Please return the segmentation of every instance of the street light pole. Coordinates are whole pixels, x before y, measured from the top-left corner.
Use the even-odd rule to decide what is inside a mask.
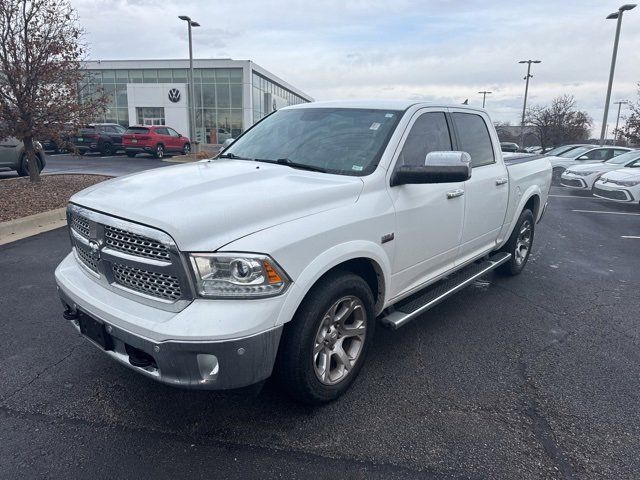
[[[617,116],[616,124],[614,132],[614,144],[617,145],[618,135],[618,129],[621,110],[621,106],[622,104],[626,104],[629,102],[625,100],[621,100],[623,101],[613,102],[618,105],[618,109]]]
[[[483,99],[482,108],[485,108],[486,95],[493,93],[490,91],[481,91],[477,93],[484,95],[483,96]]]
[[[625,4],[620,7],[617,12],[612,13],[607,16],[606,19],[617,19],[617,24],[610,70],[604,112],[599,146],[603,146],[605,142],[607,121],[614,74],[621,27],[623,12],[630,10],[636,7],[636,4]]]
[[[188,26],[189,56],[189,96],[190,124],[189,133],[191,142],[195,143],[195,106],[194,85],[193,62],[192,33],[192,27],[200,27],[199,23],[191,20],[189,16],[179,16],[178,18],[187,22]]]
[[[524,78],[526,81],[524,98],[522,115],[521,122],[521,135],[520,144],[521,148],[524,148],[524,138],[525,120],[526,108],[528,92],[529,83],[529,79],[533,77],[530,72],[532,63],[538,64],[542,62],[539,60],[527,60],[522,60],[517,63],[523,64],[526,63],[527,65],[527,74]]]

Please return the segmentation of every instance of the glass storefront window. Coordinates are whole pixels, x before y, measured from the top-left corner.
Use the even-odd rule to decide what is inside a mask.
[[[243,70],[241,69],[230,69],[229,72],[229,77],[230,83],[242,83],[243,81]]]
[[[116,83],[123,84],[129,83],[129,81],[128,70],[116,70],[115,75],[115,79]]]
[[[229,83],[229,69],[225,69],[219,68],[221,69],[215,69],[216,83]]]
[[[231,84],[230,87],[231,103],[231,107],[236,108],[243,108],[242,97],[242,92],[243,86],[240,84]]]
[[[202,83],[215,83],[215,70],[213,69],[201,69]]]
[[[129,70],[129,78],[131,83],[142,83],[143,81],[143,75],[142,70]]]
[[[215,90],[215,86],[211,84],[202,84],[202,103],[204,107],[216,107]]]
[[[187,70],[185,69],[174,69],[173,72],[173,82],[178,83],[185,83],[188,81],[188,77]]]
[[[107,83],[115,83],[115,71],[113,70],[103,70],[102,73],[102,82]]]
[[[157,70],[153,69],[148,69],[150,70],[143,70],[143,82],[146,83],[157,83]]]
[[[136,109],[137,123],[140,125],[165,125],[165,113],[163,107],[137,107]]]
[[[172,71],[168,69],[162,69],[158,70],[158,83],[172,83],[173,81],[172,75]]]
[[[215,84],[216,98],[216,104],[218,108],[230,108],[231,106],[230,93],[229,84]]]
[[[127,89],[126,85],[119,84],[117,85],[116,86],[116,105],[119,107],[126,107],[128,106],[127,95]]]

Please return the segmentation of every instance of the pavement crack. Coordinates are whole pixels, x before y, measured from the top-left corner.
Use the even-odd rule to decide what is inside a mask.
[[[0,400],[1,400],[0,406],[6,406],[7,402],[11,400],[15,396],[28,387],[41,377],[40,376],[62,363],[71,356],[75,353],[76,349],[82,345],[82,342],[79,342],[71,348],[69,352],[63,357],[59,360],[55,362],[50,364],[41,370],[30,380]]]

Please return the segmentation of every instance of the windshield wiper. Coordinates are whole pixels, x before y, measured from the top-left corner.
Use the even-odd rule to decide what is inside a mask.
[[[260,162],[277,164],[289,166],[289,167],[304,170],[326,173],[328,171],[323,168],[311,165],[300,163],[295,162],[287,158],[280,158],[275,160],[271,159],[260,159],[256,158],[255,161]]]
[[[227,153],[220,155],[216,158],[225,158],[241,160],[253,160],[250,158],[244,157],[236,155],[232,153]]]

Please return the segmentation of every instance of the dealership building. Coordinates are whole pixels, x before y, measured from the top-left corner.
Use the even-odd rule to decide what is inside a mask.
[[[195,114],[194,135],[196,140],[205,143],[221,143],[229,137],[235,137],[266,115],[281,107],[313,101],[311,97],[251,61],[224,59],[194,59],[194,98]],[[106,112],[94,121],[118,123],[124,126],[135,125],[167,125],[187,136],[190,131],[189,60],[119,60],[114,61],[88,61],[83,64],[88,73],[88,83],[82,87],[81,96],[89,96],[101,90],[108,98]]]

